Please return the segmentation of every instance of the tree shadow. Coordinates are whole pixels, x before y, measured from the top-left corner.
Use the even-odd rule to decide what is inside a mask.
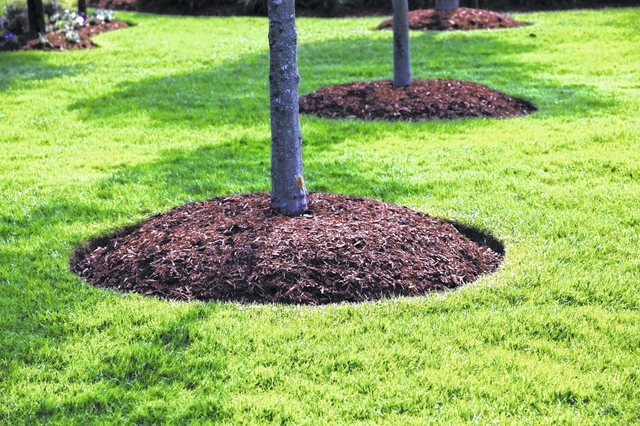
[[[266,191],[270,186],[270,139],[240,137],[218,145],[203,146],[191,151],[180,149],[171,149],[162,152],[160,158],[154,162],[133,167],[121,167],[109,177],[98,182],[95,186],[97,196],[102,199],[109,199],[117,197],[125,191],[151,191],[157,193],[164,199],[188,201],[205,199],[216,196],[236,193]]]
[[[58,66],[50,64],[47,57],[39,52],[21,52],[16,54],[12,53],[2,54],[0,62],[0,91],[8,90],[15,81],[23,81],[27,84],[31,84],[36,82],[54,79],[58,77],[78,74],[82,72],[85,67],[81,64],[75,64],[71,66]]]
[[[267,76],[268,72],[268,58],[265,54],[246,56],[240,61],[232,62],[211,70],[207,69],[165,77],[157,77],[121,84],[117,90],[107,95],[76,101],[70,106],[71,110],[79,111],[81,119],[87,121],[126,116],[134,117],[143,116],[147,118],[151,125],[165,126],[173,124],[181,126],[204,127],[212,125],[237,124],[247,125],[268,123],[269,105]]]
[[[269,138],[241,137],[223,144],[202,146],[191,150],[182,148],[162,151],[157,159],[151,162],[121,167],[110,176],[95,183],[92,189],[100,200],[116,199],[124,193],[128,193],[135,198],[137,193],[154,194],[154,198],[162,200],[178,200],[177,204],[208,199],[233,194],[270,191]],[[381,164],[375,168],[357,158],[349,157],[332,158],[326,155],[326,145],[309,145],[304,148],[305,178],[310,192],[322,192],[367,197],[395,204],[417,195],[434,193],[441,183],[434,179],[411,180],[398,178],[394,171],[397,165],[389,163]],[[52,224],[65,214],[48,218]],[[125,214],[121,211],[110,214]],[[465,234],[473,232],[465,229]],[[141,212],[128,212],[135,215]],[[461,230],[465,225],[459,224]]]
[[[79,112],[81,120],[90,121],[123,116],[147,118],[152,126],[172,125],[202,127],[214,125],[251,125],[269,123],[268,72],[268,52],[245,56],[212,69],[202,69],[166,77],[155,77],[123,84],[115,91],[106,95],[75,101],[69,109]],[[539,113],[553,115],[576,114],[589,115],[592,111],[612,106],[612,101],[600,97],[591,86],[577,84],[560,86],[542,75],[548,75],[553,64],[525,62],[521,56],[538,48],[529,38],[528,30],[511,29],[514,35],[512,39],[493,37],[491,33],[465,34],[446,37],[439,33],[412,33],[411,44],[413,78],[436,79],[457,79],[483,84],[513,96],[531,101],[541,109]],[[321,87],[341,83],[388,79],[393,76],[391,38],[365,33],[356,37],[299,44],[300,94],[304,95]],[[350,60],[339,64],[340,74],[336,74],[336,64],[344,58]]]

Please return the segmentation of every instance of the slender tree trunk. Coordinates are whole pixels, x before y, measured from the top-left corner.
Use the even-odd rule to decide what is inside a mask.
[[[435,7],[436,10],[448,10],[455,9],[459,7],[459,0],[436,0]]]
[[[410,65],[409,36],[408,13],[408,0],[392,0],[393,8],[393,33],[394,55],[394,71],[393,86],[402,87],[410,85],[412,81]]]
[[[87,13],[86,0],[78,0],[77,6],[79,15],[80,14],[83,14],[85,17]]]
[[[302,153],[302,140],[299,119],[299,105],[298,90],[299,78],[297,60],[297,36],[295,24],[295,11],[294,0],[268,0],[270,63],[269,81],[270,89],[271,134],[272,138],[271,149],[271,203],[272,207],[287,215],[300,215],[308,209],[308,197],[303,176]]]
[[[30,35],[35,36],[39,34],[37,33],[45,34],[46,31],[45,26],[44,13],[44,9],[42,0],[27,0],[27,8],[28,22]]]

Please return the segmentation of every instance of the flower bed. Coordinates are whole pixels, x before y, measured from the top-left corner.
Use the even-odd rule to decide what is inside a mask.
[[[128,26],[128,24],[114,20],[114,11],[98,9],[89,15],[63,9],[55,4],[48,3],[46,8],[48,11],[45,26],[47,30],[44,34],[40,33],[35,37],[29,34],[26,18],[26,8],[14,4],[4,8],[4,15],[0,17],[0,51],[9,51],[34,49],[51,50],[67,50],[95,47],[90,38],[99,33]]]

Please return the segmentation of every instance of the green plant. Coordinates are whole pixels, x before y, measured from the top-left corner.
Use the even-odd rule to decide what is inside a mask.
[[[25,5],[17,3],[11,3],[3,6],[3,15],[0,19],[0,27],[5,34],[13,34],[17,36],[27,33],[28,31],[27,9]]]
[[[115,14],[113,10],[107,10],[99,8],[92,13],[89,17],[89,21],[92,25],[96,25],[103,22],[110,22],[114,20]]]
[[[61,3],[56,0],[51,0],[43,4],[43,8],[45,15],[49,17],[56,13],[56,12],[60,12],[64,10],[65,6]]]
[[[78,29],[87,25],[97,25],[103,22],[110,22],[114,19],[115,13],[111,10],[97,9],[88,16],[71,11],[65,8],[59,3],[55,1],[51,1],[44,4],[45,15],[47,16],[46,27],[46,32],[57,31],[64,31],[66,39],[70,42],[77,43],[79,39]],[[4,15],[0,17],[0,35],[5,42],[18,43],[18,36],[28,33],[27,14],[27,10],[25,5],[17,3],[13,3],[4,6]],[[41,43],[46,44],[45,39],[41,36]]]
[[[65,36],[66,40],[72,43],[77,43],[80,41],[80,37],[78,33],[76,31],[70,30],[65,33]]]

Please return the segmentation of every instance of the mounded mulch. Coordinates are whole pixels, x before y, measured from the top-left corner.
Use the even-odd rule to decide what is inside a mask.
[[[503,258],[503,246],[493,238],[476,230],[461,227],[410,209],[370,199],[325,193],[311,193],[308,213],[294,218],[277,214],[271,209],[268,192],[223,197],[182,205],[114,235],[93,240],[77,250],[70,260],[71,269],[85,280],[97,286],[174,300],[208,300],[294,304],[322,304],[342,302],[359,302],[399,296],[412,296],[458,287],[498,268]]]
[[[471,82],[452,80],[414,80],[410,86],[396,88],[390,80],[359,82],[324,87],[300,98],[300,112],[326,118],[355,118],[365,120],[404,120],[411,121],[440,119],[445,120],[473,117],[485,117],[504,118],[526,115],[538,110],[533,104],[525,100],[514,98],[483,85]]]
[[[413,30],[432,31],[467,30],[482,29],[514,28],[530,24],[521,22],[502,14],[488,10],[459,7],[451,10],[445,10],[425,9],[410,11],[408,15],[409,24],[409,28]],[[392,29],[392,18],[382,22],[377,29]]]
[[[80,40],[76,43],[70,42],[66,39],[64,31],[55,31],[46,34],[46,43],[41,43],[39,38],[31,38],[25,34],[18,37],[18,43],[4,41],[0,39],[0,51],[31,50],[35,49],[53,51],[59,51],[94,48],[95,46],[91,38],[96,35],[105,32],[128,27],[130,25],[121,21],[110,21],[82,27],[77,30]]]

